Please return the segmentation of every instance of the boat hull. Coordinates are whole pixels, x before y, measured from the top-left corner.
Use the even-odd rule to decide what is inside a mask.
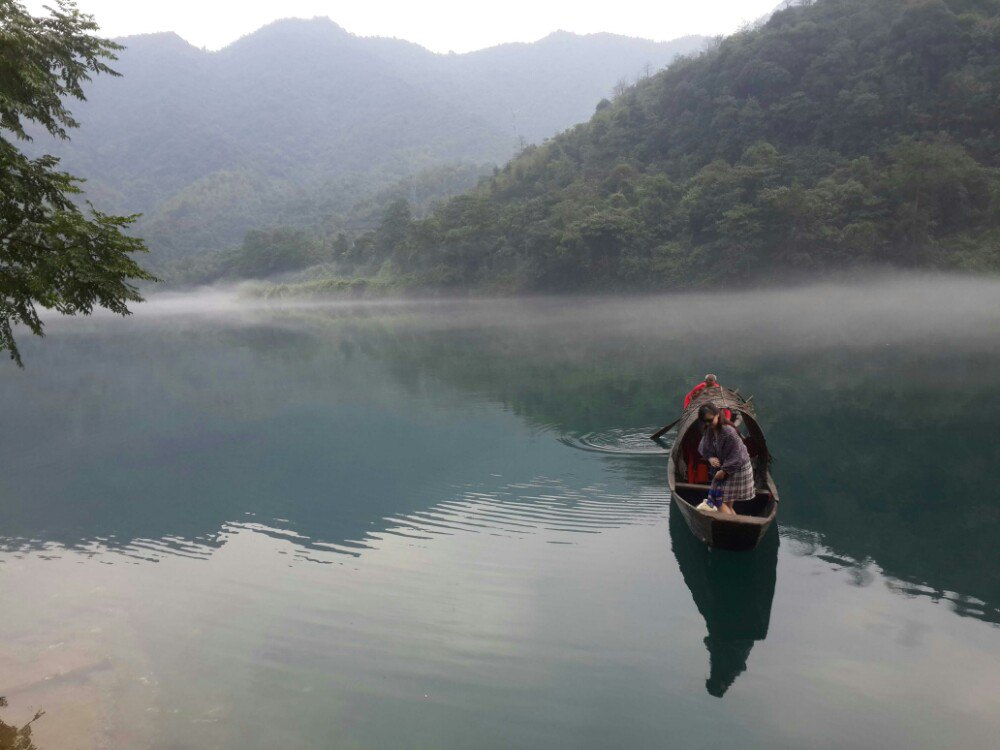
[[[724,515],[717,512],[705,512],[697,510],[676,492],[672,492],[674,503],[694,536],[711,547],[734,551],[744,551],[754,549],[770,528],[774,518],[760,519],[752,517],[743,518]]]

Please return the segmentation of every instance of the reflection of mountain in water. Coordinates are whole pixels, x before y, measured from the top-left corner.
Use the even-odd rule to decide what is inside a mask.
[[[632,483],[660,486],[664,467],[656,456],[626,455],[644,445],[630,428],[673,420],[683,390],[704,371],[709,328],[734,321],[722,311],[691,311],[689,299],[602,307],[584,303],[452,303],[299,309],[222,322],[149,319],[98,327],[86,335],[57,333],[32,349],[28,373],[2,372],[0,391],[6,436],[0,446],[9,466],[0,477],[0,524],[7,546],[127,545],[138,539],[176,547],[223,544],[226,524],[247,523],[305,546],[318,540],[348,550],[392,525],[389,519],[427,512],[441,502],[503,487],[490,479],[492,457],[509,454],[520,478],[554,476],[561,455],[540,450],[560,438],[606,455],[591,457],[593,477],[609,470]],[[870,320],[855,309],[851,321],[808,322],[810,308],[786,297],[768,326],[741,313],[723,363],[710,364],[730,384],[756,395],[784,501],[779,521],[808,532],[847,565],[880,567],[904,592],[948,600],[958,613],[1000,623],[1000,570],[993,562],[995,487],[972,495],[962,477],[989,475],[1000,460],[991,425],[1000,421],[1000,402],[990,396],[1000,382],[1000,356],[974,337],[994,325],[965,310],[966,324],[959,327],[945,315],[919,322],[919,342],[888,307]],[[540,431],[534,446],[522,446],[524,439],[503,417]],[[466,409],[462,420],[434,422],[434,409]]]
[[[774,527],[754,551],[737,553],[710,549],[691,534],[676,508],[671,505],[670,534],[673,551],[684,580],[708,629],[704,642],[709,652],[710,672],[705,688],[713,696],[722,697],[740,674],[747,670],[747,661],[754,644],[767,636],[775,587],[779,535]]]
[[[86,336],[53,337],[33,354],[31,378],[15,372],[0,380],[7,436],[1,447],[11,466],[0,477],[0,551],[57,554],[62,548],[97,554],[109,550],[139,560],[155,561],[165,556],[207,557],[243,529],[289,542],[300,556],[316,559],[324,553],[358,555],[382,534],[426,537],[456,532],[510,534],[584,532],[650,520],[662,513],[666,490],[647,497],[621,494],[620,482],[602,483],[603,466],[543,435],[529,445],[522,420],[494,407],[465,399],[438,380],[413,371],[414,383],[386,373],[387,339],[355,327],[319,337],[269,322],[247,326],[189,321],[169,327],[141,321],[111,335],[103,327]],[[569,461],[582,484],[560,482],[561,461]],[[644,460],[650,476],[660,468],[657,455]]]
[[[440,315],[429,326],[420,317],[388,316],[368,321],[366,346],[400,382],[417,384],[429,374],[468,392],[489,394],[521,417],[574,443],[585,442],[577,436],[608,435],[623,427],[673,421],[684,392],[706,369],[706,341],[725,328],[725,362],[710,354],[725,382],[755,396],[775,462],[774,472],[785,501],[779,521],[812,533],[845,564],[861,569],[875,563],[906,593],[948,602],[959,615],[1000,623],[1000,568],[993,564],[991,510],[1000,502],[997,486],[970,495],[962,477],[990,475],[1000,460],[1000,441],[993,440],[991,425],[1000,422],[1000,400],[991,397],[1000,382],[1000,353],[990,344],[1000,308],[985,306],[973,289],[955,311],[946,285],[934,293],[949,300],[935,304],[929,291],[921,288],[920,309],[911,308],[905,300],[876,297],[868,310],[864,300],[832,301],[816,291],[779,298],[765,311],[758,297],[734,300],[739,310],[709,309],[694,298],[568,306],[550,302],[513,314],[509,307],[473,309],[469,318]],[[613,469],[638,480],[660,481],[659,468],[642,459],[614,456],[618,446],[598,445]],[[968,535],[968,528],[983,529],[991,524],[990,533]]]

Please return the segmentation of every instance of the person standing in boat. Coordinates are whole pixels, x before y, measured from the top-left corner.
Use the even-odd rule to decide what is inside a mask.
[[[717,511],[730,515],[737,515],[734,504],[752,500],[756,495],[753,468],[748,451],[737,429],[724,412],[712,404],[703,404],[699,409],[699,419],[705,428],[698,450],[702,457],[707,460],[714,472],[708,498],[696,507],[700,510]]]
[[[693,431],[688,434],[684,448],[685,461],[688,468],[688,482],[702,484],[709,481],[709,467],[699,460],[698,451],[698,446],[700,439],[700,433]],[[714,388],[721,388],[716,375],[711,373],[704,376],[703,381],[690,390],[686,395],[683,402],[684,411],[688,409],[692,401],[701,393],[707,389]],[[731,412],[727,409],[725,415],[731,419]]]

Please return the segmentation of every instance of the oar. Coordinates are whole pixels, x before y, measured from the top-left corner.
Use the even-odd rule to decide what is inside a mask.
[[[670,424],[664,427],[649,437],[654,441],[658,440],[666,433],[672,428],[678,424],[683,418],[683,416]]]

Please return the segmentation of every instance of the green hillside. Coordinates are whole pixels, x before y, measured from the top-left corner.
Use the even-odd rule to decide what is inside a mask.
[[[446,202],[425,219],[412,221],[398,206],[380,230],[360,237],[341,257],[340,274],[390,274],[433,286],[466,285],[512,290],[653,289],[718,279],[766,279],[866,264],[1000,270],[1000,0],[821,0],[780,10],[763,25],[726,38],[705,55],[682,61],[599,104],[591,120],[525,152],[474,190]]]
[[[595,100],[610,92],[619,78],[636,76],[648,64],[659,69],[681,54],[701,49],[707,40],[696,36],[663,43],[610,35],[554,34],[533,44],[507,45],[464,55],[439,55],[403,40],[357,37],[326,18],[277,21],[216,52],[195,48],[173,33],[141,35],[118,40],[126,46],[114,66],[123,76],[97,78],[87,86],[87,101],[74,103],[73,114],[81,124],[67,143],[39,134],[31,149],[59,156],[68,172],[87,176],[86,193],[104,211],[145,214],[135,227],[152,248],[151,264],[159,268],[164,261],[238,244],[248,230],[275,224],[307,225],[327,213],[346,210],[359,200],[418,172],[456,163],[501,163],[515,154],[521,142],[538,141],[587,118]]]
[[[304,188],[289,189],[288,200],[281,206],[269,205],[274,193],[256,192],[245,174],[233,174],[230,179],[204,180],[187,193],[184,202],[172,201],[169,218],[160,213],[145,225],[145,236],[150,240],[184,231],[189,226],[196,231],[217,233],[211,242],[226,249],[192,254],[160,262],[156,270],[165,284],[182,286],[267,277],[309,268],[305,277],[338,272],[334,260],[344,261],[353,249],[360,250],[364,243],[352,245],[350,239],[367,233],[383,224],[387,211],[405,206],[408,217],[423,217],[444,200],[475,187],[483,176],[495,170],[493,166],[463,163],[422,170],[361,200],[357,198],[371,192],[371,180],[344,179],[333,189],[311,191]],[[240,243],[227,247],[226,229],[235,234],[237,218],[227,212],[226,207],[241,201],[248,215],[255,211],[271,220],[245,233]]]

